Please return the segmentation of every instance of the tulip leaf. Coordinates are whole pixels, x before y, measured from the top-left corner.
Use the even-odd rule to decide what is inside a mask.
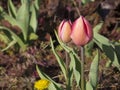
[[[92,50],[94,46],[94,41],[93,40],[91,41],[86,45],[85,46],[85,55],[87,56],[91,56],[92,54]]]
[[[113,65],[117,67],[120,72],[120,62],[115,52],[114,53],[114,58]]]
[[[0,15],[3,11],[3,9],[0,5]]]
[[[80,84],[80,78],[81,74],[80,76],[81,72],[81,69],[80,71],[81,65],[80,61],[76,58],[74,54],[71,52],[70,55],[71,62],[70,63],[70,68],[73,68],[73,71],[77,85],[78,87]]]
[[[67,80],[67,77],[66,74],[67,76],[66,71],[66,67],[64,62],[60,56],[59,56],[55,50],[52,39],[50,37],[50,39],[52,50],[55,56],[60,67],[64,75],[66,80]]]
[[[95,33],[98,33],[102,27],[103,23],[100,23],[96,25],[93,29],[94,34]]]
[[[35,7],[38,11],[39,9],[40,1],[42,0],[35,0]]]
[[[31,29],[32,27],[33,32],[36,32],[37,26],[37,20],[36,11],[34,5],[32,3],[31,8],[31,12],[30,25]]]
[[[93,33],[94,37],[94,41],[101,47],[102,50],[102,46],[100,46],[103,44],[109,46],[111,45],[110,41],[108,41],[110,40],[105,37],[99,34],[99,30],[100,30],[103,24],[104,23],[100,23],[93,28],[94,33],[93,31],[94,35]],[[99,45],[100,43],[101,45]]]
[[[10,33],[13,38],[14,36],[14,38],[18,43],[19,45],[22,49],[23,51],[26,47],[26,46],[19,36],[18,36],[11,30],[5,27],[1,26],[0,25],[0,30],[4,31],[2,32],[6,31]]]
[[[117,55],[117,53],[113,47],[111,46],[107,46],[103,45],[103,50],[108,58],[110,59],[112,64],[118,68],[120,71],[120,65],[119,58],[118,60],[119,55]],[[119,50],[119,49],[118,48],[118,50]]]
[[[95,39],[93,39],[93,40],[102,51],[103,49],[102,44],[103,46],[103,44],[99,42]]]
[[[22,26],[20,24],[17,20],[10,16],[5,13],[4,15],[3,13],[3,18],[7,21],[13,26],[18,26],[22,31]]]
[[[68,88],[71,88],[73,84],[73,69],[70,65],[71,68],[68,69],[68,86],[67,84],[68,90],[70,89]]]
[[[8,9],[10,16],[16,18],[16,9],[11,0],[8,0]]]
[[[36,69],[38,73],[40,78],[49,80],[50,82],[50,86],[47,88],[50,90],[61,90],[60,87],[61,85],[53,81],[50,77],[40,70],[38,66],[36,64]]]
[[[100,56],[99,58],[100,55],[99,54],[99,51],[92,62],[90,69],[89,76],[89,81],[92,86],[94,90],[96,90],[98,79],[98,69],[99,65],[98,67],[99,63]]]
[[[104,50],[105,54],[111,61],[109,64],[109,65],[108,64],[107,62],[107,67],[108,65],[109,66],[112,64],[118,68],[120,71],[120,65],[118,52],[116,52],[115,48],[116,48],[114,44],[113,46],[110,42],[111,46],[110,44],[109,46],[97,41],[97,40],[94,39],[94,41],[102,50],[103,52]],[[118,51],[119,51],[119,50],[118,49]]]
[[[23,3],[19,9],[17,13],[16,19],[22,27],[22,31],[24,38],[25,42],[26,41],[28,37],[26,36],[28,36],[28,32],[29,28],[28,30],[29,22],[29,16],[30,18],[29,13],[29,2],[28,4],[29,0],[25,0],[27,1]]]
[[[29,40],[35,40],[39,37],[34,33],[30,33],[29,38]]]
[[[86,84],[86,90],[93,90],[93,88],[90,82],[88,81]]]
[[[0,33],[0,40],[6,44],[8,44],[10,41],[9,37],[2,33]]]
[[[118,58],[120,61],[120,51],[119,53],[120,49],[120,43],[119,45],[115,45],[115,51]]]
[[[101,43],[105,45],[110,46],[111,44],[109,40],[110,39],[108,39],[105,37],[97,33],[94,33],[94,39]]]
[[[14,40],[10,42],[6,48],[2,49],[2,51],[4,51],[8,49],[15,44],[16,44],[16,40]]]

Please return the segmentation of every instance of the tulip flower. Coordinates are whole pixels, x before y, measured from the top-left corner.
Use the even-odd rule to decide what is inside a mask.
[[[79,46],[83,46],[89,42],[89,40],[90,42],[93,36],[93,32],[90,24],[83,16],[81,16],[76,20],[75,21],[72,26],[72,29],[71,38],[76,45]]]
[[[69,20],[70,21],[63,20],[60,25],[58,29],[58,35],[62,41],[66,43],[70,41],[71,41],[70,34],[71,36],[72,29],[71,31],[72,26],[71,25],[71,21]]]

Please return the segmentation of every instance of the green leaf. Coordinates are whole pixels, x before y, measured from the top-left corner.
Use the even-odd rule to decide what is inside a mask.
[[[11,17],[17,18],[16,17],[16,9],[11,0],[8,0],[8,11]]]
[[[60,88],[60,87],[53,83],[52,82],[48,88],[48,90],[64,90]]]
[[[30,23],[30,27],[31,27],[33,32],[36,32],[38,22],[37,21],[37,17],[35,8],[33,4],[31,6],[31,12]]]
[[[103,36],[98,33],[94,33],[94,39],[99,42],[105,45],[110,46],[111,44],[109,40],[108,38],[107,40],[107,38]]]
[[[63,73],[66,80],[67,80],[67,76],[65,75],[67,75],[66,71],[66,67],[64,62],[60,56],[59,56],[55,50],[52,39],[50,37],[50,39],[52,50],[55,56],[60,67]]]
[[[101,50],[103,50],[102,43],[101,43],[95,39],[93,39],[93,40]]]
[[[29,23],[29,16],[30,18],[29,13],[30,13],[29,10],[30,12],[29,6],[29,2],[28,4],[29,0],[26,0],[26,2],[22,4],[17,13],[16,19],[22,27],[22,31],[24,38],[24,39],[26,42],[28,37],[28,33],[29,27],[28,29]]]
[[[34,33],[30,33],[29,38],[29,40],[36,40],[38,37],[39,36]]]
[[[118,68],[120,71],[120,62],[118,58],[119,58],[118,52],[116,52],[116,50],[111,46],[109,46],[103,45],[103,50],[108,58],[110,59],[112,64]],[[117,50],[119,50],[118,47]]]
[[[86,84],[86,90],[93,90],[93,88],[90,82],[88,81]]]
[[[98,33],[100,30],[103,24],[104,23],[100,23],[96,25],[93,29],[94,33]]]
[[[21,4],[24,4],[30,2],[32,0],[21,0]]]
[[[14,40],[10,42],[6,48],[2,49],[2,51],[4,51],[8,49],[15,44],[16,44],[16,40]]]
[[[17,22],[15,18],[14,20],[14,18],[10,16],[5,13],[6,14],[3,14],[4,19],[8,21],[12,26],[18,26],[22,31],[22,27],[18,21]]]
[[[114,53],[114,58],[113,65],[117,67],[120,72],[120,61],[117,56],[115,52]]]
[[[73,74],[74,74],[77,85],[78,87],[80,84],[80,78],[81,74],[80,76],[81,72],[81,65],[80,60],[78,60],[72,52],[68,54],[70,54],[71,63],[70,61],[70,68],[73,68]]]
[[[14,36],[14,38],[17,42],[23,51],[24,50],[26,49],[26,46],[19,36],[18,36],[11,30],[5,27],[1,26],[0,25],[0,30],[2,30],[4,32],[5,31],[9,32],[12,36],[13,38]]]
[[[73,81],[73,68],[69,69],[68,70],[68,83],[67,88],[70,90],[69,88],[71,88],[72,87],[74,82]]]
[[[9,37],[2,33],[0,33],[0,41],[4,42],[4,43],[8,44],[10,41]]]
[[[93,31],[94,35],[93,33],[94,37],[94,41],[99,45],[99,43],[102,44],[110,46],[111,44],[109,40],[110,39],[108,39],[102,35],[99,34],[99,30],[100,30],[103,24],[104,23],[99,23],[99,24],[95,26],[93,30],[94,32]],[[102,48],[101,45],[100,47]]]
[[[0,13],[4,12],[3,11],[3,7],[1,5],[0,7]]]
[[[98,64],[99,66],[99,61],[100,57],[99,56],[99,51],[92,62],[90,69],[89,76],[89,81],[92,86],[94,89],[95,90],[96,90],[98,79],[98,66],[99,68]]]
[[[85,55],[87,56],[91,56],[92,54],[92,50],[94,46],[94,44],[93,40],[86,45],[85,46]]]
[[[119,60],[119,64],[120,62],[120,45],[115,45],[115,51],[117,56]]]
[[[38,11],[39,9],[40,1],[42,0],[35,0],[35,7]]]
[[[40,78],[49,80],[51,84],[50,83],[49,90],[63,90],[61,89],[60,88],[61,85],[55,82],[47,75],[40,70],[36,64],[36,69],[40,77]]]

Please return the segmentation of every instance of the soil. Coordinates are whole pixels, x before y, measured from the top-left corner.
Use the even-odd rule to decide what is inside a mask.
[[[82,6],[78,4],[75,6],[72,1],[73,0],[41,0],[39,13],[38,22],[38,27],[37,34],[39,37],[37,40],[33,41],[26,51],[23,52],[17,51],[12,47],[8,50],[4,51],[4,52],[0,51],[0,90],[32,90],[33,88],[34,82],[39,79],[38,73],[37,73],[36,69],[36,65],[38,65],[41,70],[42,70],[51,77],[57,77],[61,72],[55,57],[52,52],[50,45],[50,35],[55,41],[56,39],[54,34],[54,30],[57,30],[57,28],[60,22],[64,19],[70,19],[73,21],[79,16],[76,10],[76,6],[78,8],[81,14],[81,15],[85,16],[88,21],[92,24],[92,27],[96,26],[96,25],[102,21],[104,21],[101,29],[99,33],[103,35],[109,39],[110,40],[118,41],[119,43],[120,37],[120,0],[95,0],[94,2],[90,2]],[[120,90],[120,72],[116,67],[112,67],[106,68],[105,65],[106,61],[107,63],[107,58],[106,58],[100,61],[100,70],[99,79],[98,90]],[[87,73],[86,71],[86,76],[89,70],[89,67],[92,61],[87,59],[91,57],[87,57],[86,56],[87,60],[85,64]],[[7,12],[7,0],[1,0],[0,2],[0,6],[2,6]],[[64,58],[65,58],[65,52],[62,50],[58,50],[59,55]],[[20,0],[11,0],[13,1],[15,5],[19,7],[20,3]],[[61,82],[62,84],[62,80],[58,78],[54,78],[55,82]],[[0,48],[5,47],[5,45],[1,40],[0,43]],[[5,26],[9,24],[6,23],[1,20],[1,24]],[[80,0],[75,0],[76,3],[80,3]],[[55,45],[57,49],[58,44],[57,41]],[[19,33],[21,32],[17,31],[15,31]],[[94,47],[93,50],[94,52]]]

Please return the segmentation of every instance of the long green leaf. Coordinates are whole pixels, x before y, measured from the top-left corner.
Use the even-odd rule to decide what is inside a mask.
[[[29,5],[29,0],[25,0],[27,1],[23,3],[19,9],[17,13],[16,19],[22,27],[23,28],[22,31],[24,38],[24,39],[26,42],[28,37],[28,33],[29,27],[28,29],[29,23],[29,19],[30,15],[29,17],[30,10]]]
[[[30,25],[31,29],[32,27],[33,32],[36,32],[38,22],[37,21],[37,17],[35,8],[33,4],[31,6],[31,12]]]
[[[94,39],[101,43],[105,45],[110,46],[111,44],[109,40],[108,38],[107,40],[107,38],[103,36],[98,33],[95,32],[94,35]]]
[[[36,40],[38,37],[38,35],[34,33],[30,33],[29,38],[29,40]]]
[[[5,42],[3,43],[8,44],[11,40],[10,41],[9,37],[2,33],[0,33],[0,41]]]
[[[117,56],[115,52],[114,53],[114,58],[113,65],[117,67],[120,72],[120,61]]]
[[[24,29],[20,23],[20,22],[17,21],[17,20],[10,16],[5,13],[4,15],[3,13],[3,18],[9,22],[12,26],[18,26],[20,29],[21,30],[23,31]]]
[[[10,16],[16,18],[16,9],[11,0],[8,0],[8,9]]]
[[[98,79],[98,71],[99,65],[98,67],[99,63],[99,60],[100,58],[99,51],[92,62],[90,69],[89,76],[89,81],[92,86],[94,90],[96,90]]]
[[[93,90],[93,88],[90,82],[88,81],[86,84],[86,90]]]
[[[4,51],[8,49],[13,46],[16,42],[16,40],[14,40],[10,42],[6,48],[2,49],[2,51]]]
[[[94,33],[98,33],[102,27],[103,23],[100,23],[96,25],[93,29]]]
[[[22,38],[18,38],[20,37],[18,36],[11,30],[5,27],[1,26],[0,27],[0,31],[1,29],[4,33],[4,30],[9,32],[15,39],[19,45],[23,50],[26,49],[26,45],[24,43],[21,39]]]
[[[120,57],[116,54],[118,54],[115,49],[111,46],[109,46],[103,45],[103,50],[108,58],[110,59],[112,64],[118,68],[120,71],[120,62],[118,57]],[[119,50],[119,49],[118,48],[118,50]]]
[[[54,48],[53,42],[52,39],[50,39],[52,50],[54,54],[56,57],[58,64],[59,64],[62,71],[64,75],[66,80],[67,80],[67,76],[65,75],[67,75],[66,71],[66,67],[64,61],[62,59],[57,53]]]
[[[40,1],[42,0],[35,0],[35,6],[36,10],[39,10]]]
[[[73,68],[73,74],[74,74],[77,85],[78,87],[80,85],[80,81],[81,71],[81,65],[80,61],[76,58],[74,54],[71,52],[70,55],[71,62],[70,63],[70,68]]]

